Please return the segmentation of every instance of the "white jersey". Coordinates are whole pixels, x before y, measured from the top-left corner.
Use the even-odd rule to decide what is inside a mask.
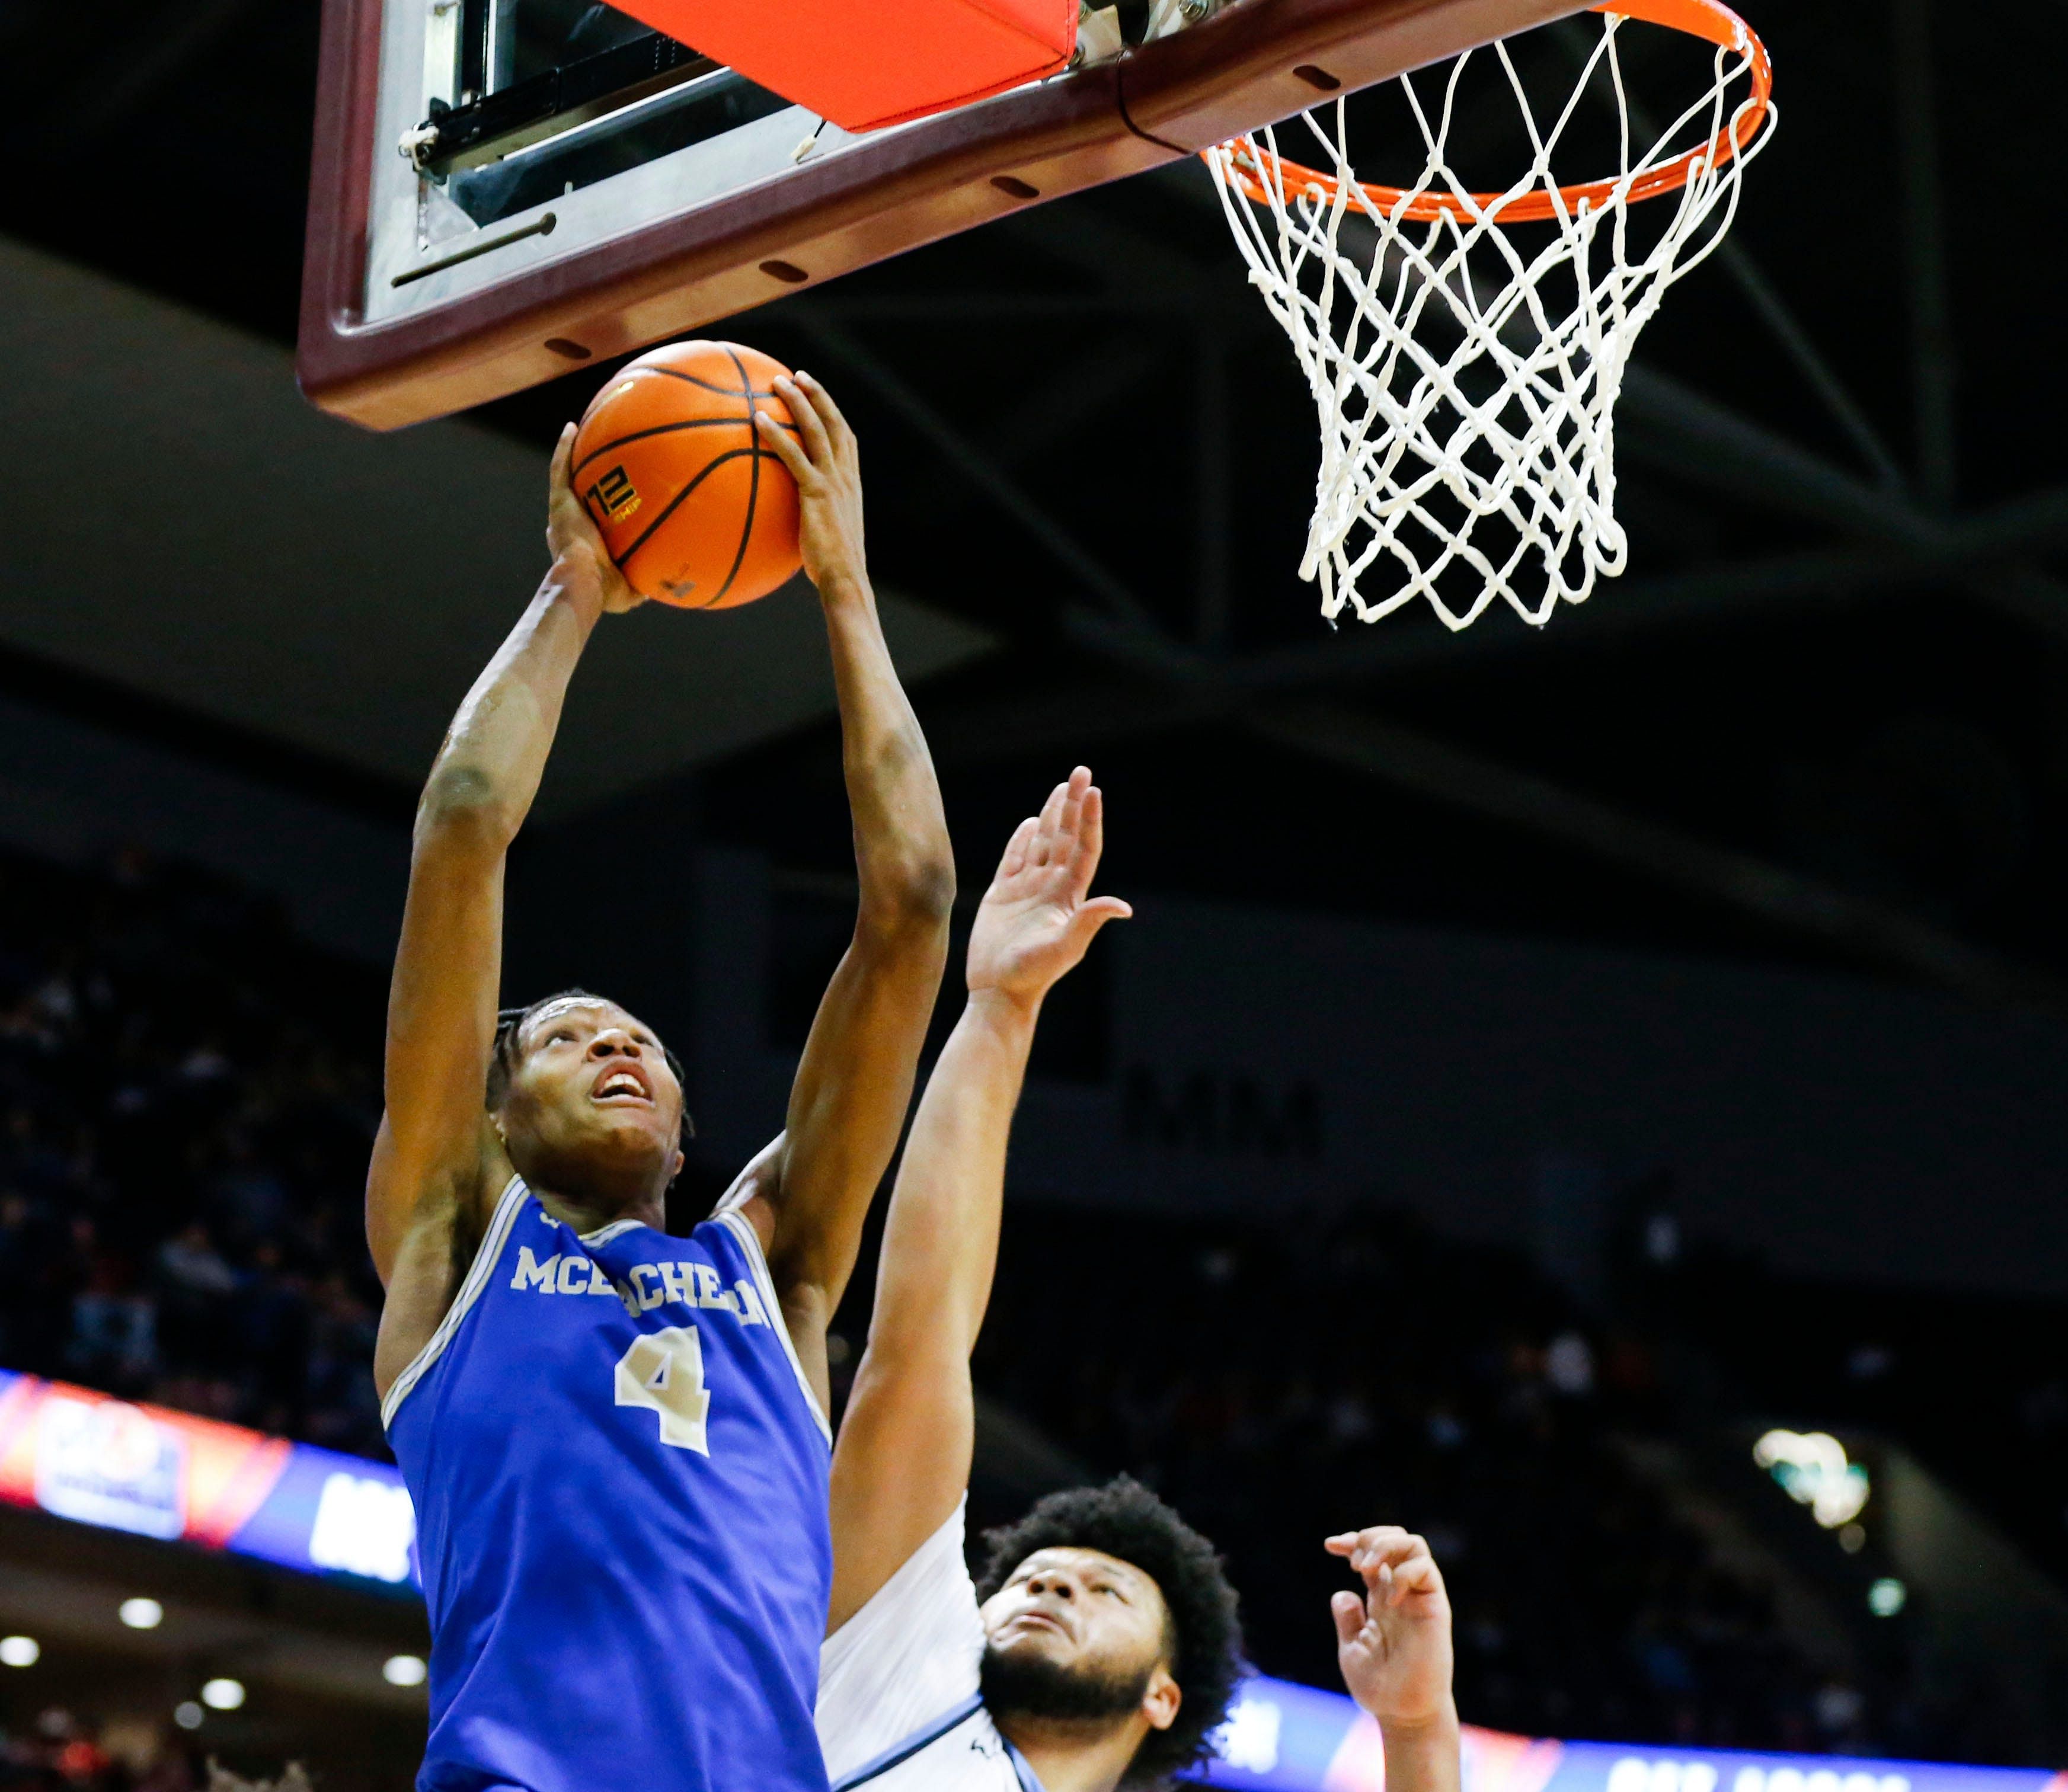
[[[961,1506],[823,1646],[816,1723],[833,1792],[1042,1792],[1031,1768],[997,1729],[979,1699],[979,1668],[985,1640],[975,1591],[963,1556],[964,1515]]]

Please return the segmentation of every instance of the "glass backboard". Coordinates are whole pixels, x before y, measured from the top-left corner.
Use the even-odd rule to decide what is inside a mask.
[[[1130,0],[1081,17],[1077,63],[1065,73],[910,123],[855,136],[596,0],[326,0],[298,372],[314,403],[370,428],[389,429],[452,412],[556,377],[591,359],[621,355],[1020,208],[1174,160],[1345,91],[1578,9],[1572,0]]]

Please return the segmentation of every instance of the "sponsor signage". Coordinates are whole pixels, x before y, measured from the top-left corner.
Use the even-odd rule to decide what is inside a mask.
[[[400,1592],[420,1591],[413,1508],[398,1471],[393,1466],[25,1375],[0,1370],[0,1500],[95,1526],[233,1551],[303,1572],[337,1576]]]
[[[1463,1738],[1463,1792],[2068,1792],[2068,1774],[1808,1755],[1785,1755],[1527,1738],[1468,1726]],[[1214,1737],[1215,1754],[1191,1778],[1231,1792],[1383,1792],[1383,1756],[1378,1727],[1344,1694],[1257,1676],[1244,1683],[1227,1721]]]

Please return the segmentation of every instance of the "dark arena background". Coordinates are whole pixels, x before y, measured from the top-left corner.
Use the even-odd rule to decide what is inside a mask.
[[[1673,292],[1637,351],[1617,421],[1630,571],[1533,631],[1500,606],[1456,636],[1420,609],[1331,633],[1296,572],[1314,475],[1313,409],[1194,161],[1037,207],[727,320],[721,331],[823,377],[864,439],[872,555],[891,640],[941,770],[967,914],[1010,826],[1080,760],[1107,793],[1106,888],[1137,905],[1051,1003],[1015,1134],[997,1294],[979,1350],[975,1523],[1126,1469],[1225,1549],[1259,1676],[1224,1739],[1227,1785],[1321,1790],[1292,1765],[1341,1732],[1321,1535],[1384,1521],[1426,1534],[1451,1584],[1471,1792],[1983,1792],[2068,1769],[2068,199],[2056,174],[2068,11],[2058,0],[1761,0],[1782,117],[1722,251]],[[385,994],[417,788],[448,715],[539,579],[546,453],[616,363],[392,436],[367,435],[305,404],[292,374],[320,20],[313,0],[9,0],[0,242],[0,1786],[173,1792],[305,1762],[320,1792],[401,1792],[423,1744],[427,1631],[369,1368],[380,1295],[360,1230]],[[803,585],[719,618],[644,611],[599,632],[509,882],[511,999],[572,983],[626,992],[686,1060],[699,1132],[671,1220],[686,1228],[770,1132],[856,893],[824,636]],[[861,1350],[872,1277],[865,1259],[834,1335],[837,1384]]]

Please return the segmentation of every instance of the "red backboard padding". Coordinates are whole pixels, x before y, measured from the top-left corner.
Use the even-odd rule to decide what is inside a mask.
[[[971,102],[1061,70],[1074,48],[1079,0],[613,0],[621,10],[847,130],[861,131],[899,123]]]

